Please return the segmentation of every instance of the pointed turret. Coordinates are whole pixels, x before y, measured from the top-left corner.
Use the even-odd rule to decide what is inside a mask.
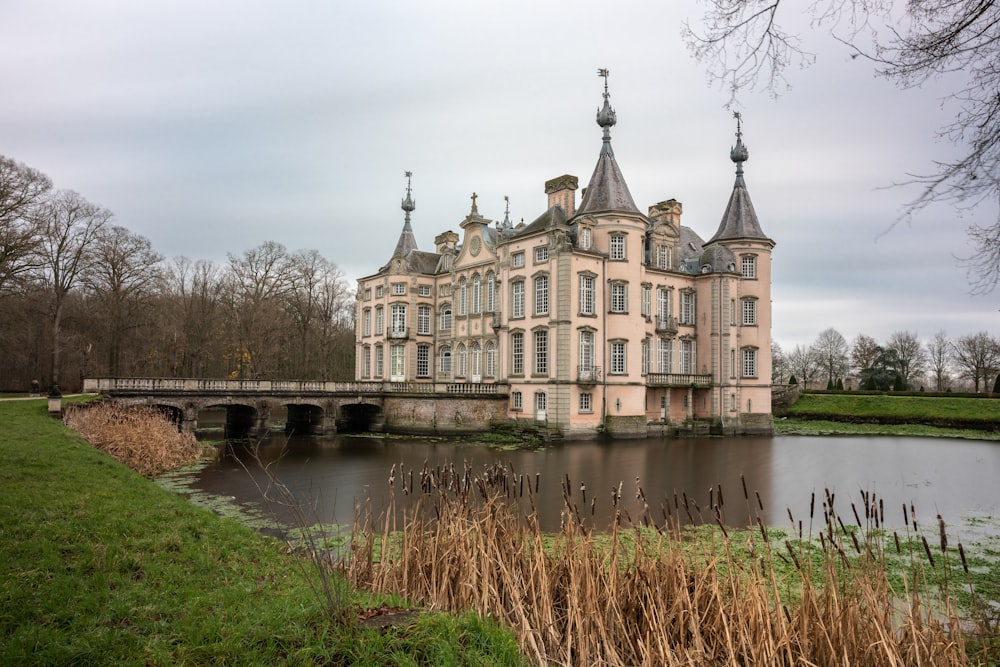
[[[738,111],[733,113],[737,121],[736,144],[731,150],[730,158],[736,165],[736,177],[734,188],[717,232],[707,243],[710,244],[719,241],[738,239],[756,239],[769,240],[762,230],[752,204],[744,179],[743,163],[748,160],[748,150],[742,141],[741,116]]]
[[[607,78],[609,73],[607,69],[599,69],[598,74],[605,79],[602,108],[598,109],[596,121],[603,130],[603,143],[598,161],[577,213],[586,214],[607,211],[620,211],[634,213],[639,213],[615,159],[611,144],[610,128],[616,124],[616,114],[610,105]]]
[[[399,256],[404,257],[413,251],[418,249],[415,237],[412,230],[410,219],[410,214],[415,208],[415,203],[412,198],[411,193],[411,182],[412,172],[406,170],[405,175],[407,179],[406,197],[401,201],[401,207],[404,212],[404,225],[398,240],[393,256]]]

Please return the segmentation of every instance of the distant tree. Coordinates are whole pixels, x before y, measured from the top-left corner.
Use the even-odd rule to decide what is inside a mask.
[[[877,359],[882,352],[881,348],[875,339],[860,333],[855,339],[852,347],[851,356],[851,362],[855,372],[859,373],[863,370],[874,366]]]
[[[973,381],[975,392],[979,393],[981,381],[985,392],[989,378],[1000,368],[1000,341],[985,332],[960,337],[954,347],[954,359],[961,375]]]
[[[849,367],[848,360],[848,348],[847,343],[843,336],[834,328],[828,328],[819,334],[812,346],[812,351],[816,358],[817,362],[822,368],[822,372],[826,375],[828,388],[834,388],[836,380],[844,375]]]
[[[842,378],[838,378],[836,385],[836,389],[840,391],[844,391],[844,385],[843,380]]]
[[[815,354],[810,347],[797,345],[793,351],[787,356],[787,361],[789,369],[797,377],[803,388],[809,388],[815,384],[820,374],[820,364]]]
[[[348,314],[352,311],[350,300],[350,291],[342,273],[335,265],[324,258],[315,249],[294,253],[289,259],[292,286],[285,300],[285,309],[295,329],[296,339],[289,370],[292,378],[332,380],[333,367],[338,365],[333,357],[342,347],[333,343],[337,335],[350,319]],[[353,343],[350,348],[350,365],[353,370]]]
[[[941,102],[951,119],[937,134],[964,149],[964,156],[952,161],[934,163],[934,173],[910,178],[910,183],[921,187],[921,193],[906,205],[911,214],[937,201],[968,209],[982,202],[995,203],[1000,197],[1000,69],[1000,3],[989,0],[911,0],[905,4],[878,0],[834,0],[812,3],[791,3],[778,0],[709,0],[701,28],[685,27],[685,37],[697,60],[708,64],[710,76],[736,94],[743,89],[760,85],[776,96],[788,85],[783,76],[786,67],[810,64],[813,58],[797,36],[784,30],[781,10],[808,12],[811,27],[830,26],[835,38],[847,45],[852,57],[861,56],[874,64],[876,73],[905,88],[917,88],[948,73],[947,83],[952,86]],[[990,291],[1000,280],[1000,215],[991,226],[972,226],[968,231],[976,249],[967,262],[970,282],[977,291]]]
[[[874,390],[885,391],[905,387],[900,370],[900,363],[897,352],[893,349],[879,347],[877,356],[869,367],[861,370],[859,374],[862,386],[865,390]]]
[[[39,210],[51,191],[52,183],[46,175],[0,154],[0,295],[18,284],[20,279],[40,265],[41,221]]]
[[[61,357],[61,330],[63,311],[68,296],[92,265],[94,258],[94,241],[112,216],[110,211],[87,201],[76,192],[63,190],[54,194],[41,205],[38,212],[41,229],[40,253],[42,278],[48,286],[50,301],[49,312],[52,341],[51,372],[50,379],[52,387],[60,384]]]
[[[771,344],[772,366],[772,384],[782,384],[784,378],[788,372],[787,361],[780,345],[773,340]]]
[[[121,363],[126,333],[142,324],[141,309],[150,305],[150,298],[159,290],[162,275],[160,264],[164,257],[154,251],[149,240],[117,224],[100,229],[92,241],[92,267],[83,277],[83,282],[100,306],[104,336],[101,342],[107,351],[107,372],[113,377],[118,377],[122,370]]]
[[[897,331],[892,334],[887,343],[886,348],[895,352],[896,360],[896,369],[899,373],[904,390],[912,388],[915,379],[923,375],[927,362],[927,356],[916,334],[908,331]]]
[[[934,384],[934,391],[944,391],[949,381],[949,370],[951,363],[952,344],[943,330],[938,332],[926,343],[927,361]]]

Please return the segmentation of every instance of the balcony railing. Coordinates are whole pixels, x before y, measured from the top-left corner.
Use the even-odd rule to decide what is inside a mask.
[[[664,316],[658,315],[655,319],[655,330],[659,333],[666,333],[672,335],[676,334],[678,329],[678,323],[676,318],[672,316]]]
[[[578,368],[577,380],[581,383],[595,383],[600,380],[601,370],[600,368],[595,366],[587,367],[582,366]]]
[[[674,387],[710,387],[712,382],[711,375],[675,373],[650,373],[646,375],[646,385],[651,386]]]
[[[408,338],[408,327],[388,327],[386,336],[390,339],[404,339]]]

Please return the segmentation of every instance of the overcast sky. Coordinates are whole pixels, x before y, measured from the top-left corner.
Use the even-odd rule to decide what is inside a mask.
[[[160,254],[221,262],[269,240],[293,250],[316,249],[353,279],[375,271],[391,255],[403,221],[404,170],[413,171],[414,231],[421,249],[432,250],[436,234],[459,227],[475,190],[481,215],[500,220],[509,195],[512,220],[530,222],[546,209],[543,181],[568,172],[588,181],[601,147],[601,132],[594,120],[603,89],[595,70],[607,67],[618,124],[612,131],[614,152],[639,208],[673,197],[684,203],[683,222],[707,239],[715,232],[734,183],[734,168],[728,157],[735,130],[726,92],[712,87],[679,36],[685,18],[697,25],[703,10],[694,0],[642,3],[433,0],[403,1],[119,0],[3,0],[0,4],[0,153],[47,173],[59,188],[72,189],[115,212],[115,222],[149,239]],[[787,351],[833,326],[850,341],[861,332],[883,341],[894,331],[911,330],[925,340],[942,328],[952,337],[980,331],[1000,332],[1000,291],[975,298],[957,258],[971,253],[964,230],[972,223],[992,223],[997,207],[963,215],[942,205],[895,227],[903,204],[918,192],[890,186],[957,154],[934,136],[951,111],[942,107],[947,81],[904,92],[873,75],[871,66],[822,33],[803,36],[818,62],[787,74],[793,88],[776,100],[761,92],[741,94],[748,188],[763,229],[776,243],[773,258],[774,339]]]

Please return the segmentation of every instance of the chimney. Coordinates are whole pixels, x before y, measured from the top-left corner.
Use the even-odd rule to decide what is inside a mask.
[[[578,187],[578,178],[568,174],[550,180],[545,183],[545,191],[548,196],[548,208],[558,205],[563,209],[569,219],[575,214],[575,192]]]

